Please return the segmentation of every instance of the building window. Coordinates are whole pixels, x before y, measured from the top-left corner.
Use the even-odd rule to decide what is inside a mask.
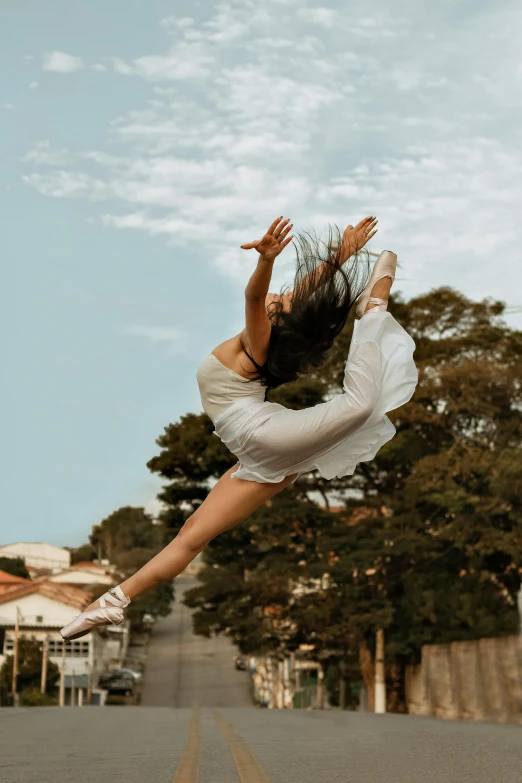
[[[79,658],[87,658],[89,655],[89,649],[90,645],[89,641],[75,640],[66,642],[66,657]],[[61,657],[62,653],[62,640],[50,638],[48,642],[48,655],[54,657]],[[9,655],[14,653],[14,639],[6,637],[3,646],[3,655]]]
[[[87,641],[74,640],[66,642],[66,652],[65,650],[66,657],[80,658],[89,657],[89,642]],[[57,639],[50,639],[48,649],[50,656],[57,657],[61,657],[62,653],[62,641]]]
[[[4,654],[12,654],[14,650],[14,639],[10,638],[6,638],[5,640],[4,647]]]
[[[36,622],[38,623],[42,623],[43,621],[43,616],[39,615],[37,615],[36,618]]]

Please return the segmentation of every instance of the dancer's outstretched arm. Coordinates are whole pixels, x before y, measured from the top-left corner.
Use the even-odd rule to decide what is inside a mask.
[[[250,351],[256,362],[262,364],[266,361],[271,329],[271,325],[266,306],[266,299],[271,279],[274,261],[293,238],[289,235],[292,225],[288,221],[278,217],[272,224],[262,239],[242,246],[243,249],[257,249],[260,254],[257,266],[248,283],[245,290],[245,305],[246,335]]]

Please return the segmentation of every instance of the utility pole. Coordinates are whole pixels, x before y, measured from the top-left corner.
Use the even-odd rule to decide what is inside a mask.
[[[65,704],[65,665],[66,645],[66,641],[62,639],[62,644],[61,667],[60,674],[59,697],[59,706],[64,708]]]
[[[342,710],[346,709],[346,680],[344,676],[345,675],[341,675],[340,681],[339,692],[339,706]]]
[[[91,704],[92,690],[92,669],[91,664],[88,660],[87,665],[88,680],[87,689],[87,704],[89,705]]]
[[[319,709],[324,709],[324,672],[323,667],[320,662],[318,665],[318,672],[317,695],[317,705]]]
[[[19,650],[19,629],[20,619],[19,608],[17,604],[16,608],[15,631],[14,641],[13,656],[12,685],[13,704],[16,706],[18,694],[17,693],[18,664]]]
[[[522,582],[517,595],[517,601],[519,617],[519,623],[518,656],[519,669],[522,675]],[[522,698],[520,701],[520,709],[522,709]]]
[[[375,713],[383,715],[386,711],[386,695],[385,672],[384,632],[384,629],[378,629],[376,636],[375,674]]]
[[[46,689],[47,672],[48,658],[48,638],[47,633],[44,637],[42,651],[42,659],[41,682],[41,693],[45,695]]]
[[[72,669],[71,676],[71,691],[70,702],[70,706],[75,706],[75,676],[74,669]]]

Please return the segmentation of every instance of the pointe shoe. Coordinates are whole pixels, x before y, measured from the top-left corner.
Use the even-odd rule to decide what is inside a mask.
[[[124,619],[124,608],[129,605],[130,599],[123,592],[118,584],[102,595],[99,600],[101,605],[98,608],[88,611],[83,612],[75,617],[64,627],[60,631],[61,635],[63,639],[71,640],[79,638],[89,633],[94,627],[107,624],[118,625],[122,623]],[[108,601],[113,606],[107,606]]]
[[[391,251],[385,250],[378,257],[374,267],[368,284],[362,293],[357,303],[356,312],[357,316],[362,316],[365,312],[368,304],[372,304],[377,305],[371,310],[378,311],[386,311],[388,301],[375,297],[371,297],[371,293],[376,283],[381,279],[385,277],[389,277],[394,281],[397,261],[397,255]]]

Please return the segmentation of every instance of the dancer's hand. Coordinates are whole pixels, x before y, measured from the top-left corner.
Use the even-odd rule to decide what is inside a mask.
[[[293,224],[289,224],[289,219],[284,220],[280,216],[272,223],[267,232],[261,239],[241,246],[242,249],[256,249],[266,260],[273,261],[291,241],[293,237],[292,235],[288,236]]]
[[[345,260],[359,250],[363,248],[368,241],[377,233],[377,218],[371,216],[363,219],[354,227],[348,224],[343,235],[343,260]]]

